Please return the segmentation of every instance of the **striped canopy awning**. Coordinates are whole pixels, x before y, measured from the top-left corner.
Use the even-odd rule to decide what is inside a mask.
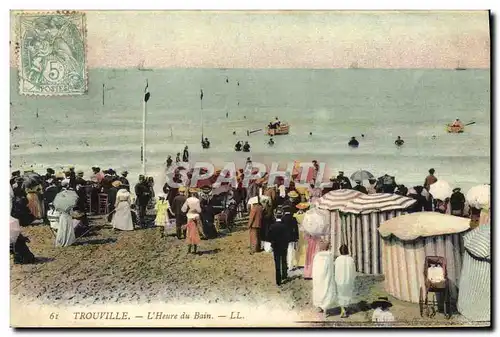
[[[364,194],[348,202],[345,207],[339,208],[340,212],[358,214],[367,214],[377,212],[400,210],[406,209],[416,203],[417,200],[396,194],[382,193],[368,195]]]
[[[355,190],[347,189],[337,190],[331,191],[321,197],[318,201],[318,208],[325,209],[330,211],[342,209],[344,207],[352,200],[357,198],[363,196],[364,194]]]

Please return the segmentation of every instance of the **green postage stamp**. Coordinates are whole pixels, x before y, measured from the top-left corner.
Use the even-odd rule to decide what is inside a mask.
[[[85,14],[78,12],[55,12],[51,13],[23,13],[18,15],[18,39],[20,47],[19,54],[19,86],[20,94],[49,96],[58,95],[72,95],[85,94],[87,90],[87,68]]]

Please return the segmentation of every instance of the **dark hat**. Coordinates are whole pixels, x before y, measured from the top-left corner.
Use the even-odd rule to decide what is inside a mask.
[[[459,187],[457,187],[452,190],[453,192],[457,192],[461,190],[461,188]]]
[[[128,171],[124,170],[126,171],[122,171],[121,174],[123,175],[127,175],[128,173]]]
[[[47,173],[52,174],[56,173],[55,172],[52,168],[47,168],[46,172],[47,170]]]
[[[371,305],[372,308],[375,309],[380,307],[381,308],[387,308],[392,307],[392,304],[389,302],[388,297],[379,297],[377,301],[374,301]]]
[[[20,171],[18,170],[13,172],[12,171],[12,176],[20,175]]]
[[[378,180],[375,178],[369,178],[368,181],[371,182],[375,182]]]
[[[339,171],[339,174],[344,174],[344,171]]]

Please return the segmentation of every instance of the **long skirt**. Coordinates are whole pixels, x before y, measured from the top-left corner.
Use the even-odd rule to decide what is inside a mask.
[[[115,207],[115,212],[111,221],[113,228],[125,231],[130,231],[134,230],[134,226],[132,216],[130,205],[127,201],[122,201],[118,203],[116,209]]]
[[[332,252],[326,251],[319,252],[315,255],[313,263],[313,305],[322,309],[323,310],[327,310],[335,307],[335,303],[337,295],[334,273],[334,256]]]
[[[294,264],[297,267],[304,267],[305,265],[307,246],[307,242],[305,238],[305,233],[301,231],[299,231],[299,238],[295,255]]]
[[[259,252],[261,247],[261,242],[259,234],[259,228],[249,228],[250,249],[253,252]]]
[[[296,251],[297,243],[295,242],[290,242],[288,246],[287,253],[287,266],[289,271],[293,270],[296,266],[294,262],[295,262]]]
[[[27,192],[28,207],[31,213],[34,217],[38,219],[42,219],[44,215],[43,212],[43,203],[42,203],[38,194],[34,192],[29,192],[28,194]]]
[[[195,219],[190,219],[187,224],[186,227],[186,243],[190,245],[197,245],[201,242],[198,227]]]
[[[58,229],[55,242],[55,247],[63,247],[72,245],[76,240],[75,231],[73,225],[73,220],[71,216],[67,213],[64,212],[60,214],[59,220]]]
[[[315,255],[318,251],[319,249],[318,245],[319,239],[306,234],[305,237],[307,241],[307,246],[305,262],[304,269],[304,278],[307,279],[311,279],[312,277],[312,270],[313,260]]]

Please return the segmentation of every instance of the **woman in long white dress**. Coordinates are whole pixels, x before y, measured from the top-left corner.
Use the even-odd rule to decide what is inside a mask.
[[[116,198],[114,214],[112,220],[112,225],[114,229],[129,231],[134,230],[134,228],[131,211],[131,206],[130,193],[125,189],[120,189],[117,193]]]
[[[341,318],[345,318],[349,316],[346,311],[346,307],[350,304],[352,299],[354,290],[356,274],[355,265],[354,259],[349,255],[348,248],[345,244],[340,246],[339,251],[341,255],[336,258],[335,263],[335,281],[337,288],[337,293],[338,303],[341,308]]]

